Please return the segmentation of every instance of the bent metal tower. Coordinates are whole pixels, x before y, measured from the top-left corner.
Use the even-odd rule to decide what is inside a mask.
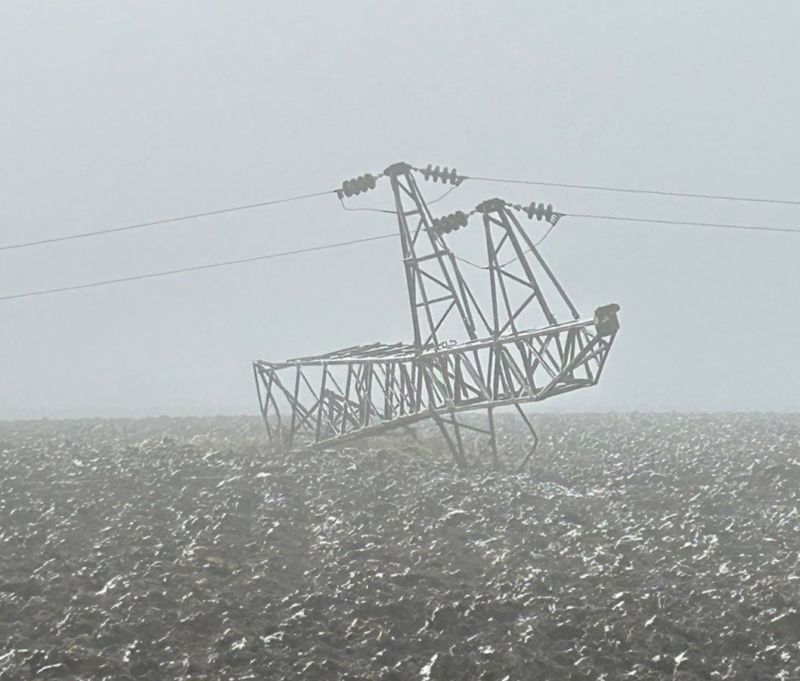
[[[471,462],[464,442],[469,431],[486,437],[480,455],[499,459],[494,412],[503,408],[516,414],[531,435],[520,465],[526,463],[538,441],[524,406],[598,383],[619,327],[616,303],[597,307],[592,318],[582,318],[519,218],[537,219],[550,231],[563,216],[544,204],[514,205],[493,197],[471,210],[434,217],[416,179],[459,186],[465,178],[452,170],[395,163],[379,175],[368,174],[345,182],[337,193],[341,200],[376,188],[380,180],[388,180],[394,201],[410,312],[412,343],[358,345],[320,355],[277,362],[258,360],[253,364],[261,411],[270,442],[284,449],[333,448],[356,439],[430,419],[437,425],[457,465],[466,466]],[[482,231],[479,261],[458,256],[448,242],[469,227]],[[467,416],[468,412],[481,412],[486,418]]]

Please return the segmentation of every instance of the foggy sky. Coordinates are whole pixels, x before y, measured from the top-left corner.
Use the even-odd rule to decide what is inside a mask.
[[[794,2],[422,2],[93,2],[37,3],[7,0],[0,5],[0,188],[0,244],[29,240],[334,188],[349,177],[381,170],[394,161],[455,166],[464,174],[799,199],[800,157],[800,5]],[[387,240],[345,249],[136,283],[0,303],[0,418],[257,412],[250,362],[257,358],[281,360],[365,342],[410,340],[411,332],[398,242]],[[541,250],[585,315],[607,302],[619,302],[622,327],[600,386],[542,404],[542,410],[797,410],[800,402],[799,236],[569,219],[565,218]],[[0,254],[0,296],[386,233],[393,228],[391,216],[342,210],[334,196],[133,232]],[[682,200],[467,182],[439,205],[442,211],[471,208],[483,198],[552,202],[557,210],[800,227],[800,207]],[[376,193],[360,205],[389,205],[389,195]]]

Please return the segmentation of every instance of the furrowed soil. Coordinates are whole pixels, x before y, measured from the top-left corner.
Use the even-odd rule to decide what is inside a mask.
[[[454,470],[432,432],[402,436],[365,448],[287,457],[268,452],[259,421],[249,418],[177,419],[0,423],[0,680],[35,679],[553,679],[800,679],[800,415],[582,415],[536,417],[543,443],[533,463],[521,473],[481,466],[464,473]],[[503,422],[503,442],[512,443],[519,434]]]

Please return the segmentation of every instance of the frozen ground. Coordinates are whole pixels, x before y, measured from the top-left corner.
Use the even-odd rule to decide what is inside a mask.
[[[583,415],[537,417],[544,443],[534,467],[518,475],[485,469],[462,475],[434,453],[439,445],[425,433],[418,441],[405,436],[370,451],[347,450],[288,459],[266,453],[260,425],[254,418],[0,423],[0,679],[497,679],[800,679],[800,415]]]

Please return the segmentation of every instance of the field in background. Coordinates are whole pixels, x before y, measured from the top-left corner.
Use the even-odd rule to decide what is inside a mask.
[[[192,679],[623,679],[800,679],[800,415],[548,415],[535,418],[543,444],[532,466],[519,474],[483,468],[464,474],[453,469],[431,432],[388,439],[372,450],[349,449],[288,458],[266,453],[261,424],[255,418],[171,419],[0,423],[0,681],[37,678]]]

